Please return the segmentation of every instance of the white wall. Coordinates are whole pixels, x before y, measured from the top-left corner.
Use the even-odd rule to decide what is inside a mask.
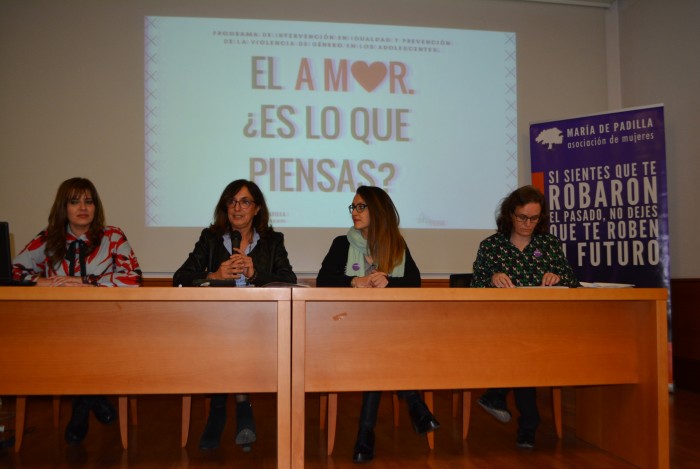
[[[700,251],[696,245],[700,224],[700,186],[697,181],[700,173],[700,94],[697,89],[700,85],[700,3],[696,0],[620,0],[618,6],[620,41],[620,60],[622,100],[624,108],[655,103],[665,103],[665,113],[669,207],[669,224],[671,255],[671,278],[700,278]]]
[[[608,109],[606,9],[501,0],[358,0],[351,2],[336,0],[270,0],[248,1],[218,0],[187,1],[181,0],[108,1],[90,0],[3,0],[0,6],[0,219],[9,221],[15,240],[15,253],[44,226],[58,184],[64,179],[79,175],[91,178],[101,192],[109,223],[124,228],[146,273],[156,276],[172,272],[187,257],[199,230],[146,229],[144,225],[143,50],[143,19],[145,15],[230,17],[393,24],[512,31],[517,33],[518,67],[519,182],[529,183],[529,157],[528,126],[530,122],[602,112]],[[669,173],[673,179],[690,168],[692,148],[678,135],[686,117],[677,114],[687,91],[676,77],[683,69],[681,60],[671,63],[678,74],[664,69],[669,55],[649,37],[643,38],[650,46],[638,46],[632,32],[642,26],[661,40],[676,32],[674,25],[648,28],[656,15],[666,18],[660,4],[629,1],[620,9],[623,91],[625,106],[664,102],[668,105]],[[480,238],[454,240],[455,233],[445,233],[445,241],[463,245],[462,253],[449,251],[427,244],[419,230],[405,233],[419,266],[435,261],[445,268],[424,271],[427,277],[470,271]],[[680,213],[689,213],[681,202],[692,190],[692,183],[677,184],[673,180],[671,186],[673,273],[698,277],[699,266],[681,232]],[[313,250],[308,248],[295,230],[284,230],[293,264],[310,258],[319,265],[333,235],[327,232]],[[671,9],[674,23],[691,20],[686,12],[695,1],[688,0]],[[470,204],[489,204],[495,207],[498,201],[465,201],[465,217]],[[682,226],[697,226],[698,220],[686,216]],[[686,52],[698,43],[697,39],[683,47]],[[655,66],[642,67],[648,58]],[[213,206],[201,208],[208,213],[213,210]]]

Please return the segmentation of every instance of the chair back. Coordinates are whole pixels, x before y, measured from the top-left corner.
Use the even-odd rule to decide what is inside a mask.
[[[458,274],[451,274],[449,278],[449,284],[450,288],[469,288],[470,286],[473,274],[471,273],[460,273]]]

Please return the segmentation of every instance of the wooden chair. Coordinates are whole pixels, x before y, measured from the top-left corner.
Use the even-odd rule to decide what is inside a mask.
[[[337,420],[337,403],[338,393],[321,394],[320,401],[320,428],[322,431],[325,427],[327,415],[327,455],[331,456],[334,448],[335,435]],[[398,427],[399,423],[400,405],[399,403],[398,392],[394,391],[392,394],[393,418],[394,426]],[[431,413],[433,410],[433,391],[424,391],[424,400]],[[430,432],[426,436],[430,450],[434,449],[434,433]]]
[[[23,437],[26,415],[26,396],[16,396],[15,411],[15,439],[14,452],[20,452]],[[120,424],[120,430],[123,447],[127,449],[127,427],[126,406],[127,396],[120,396],[118,406],[119,409],[118,416]],[[54,428],[58,428],[60,424],[60,416],[61,396],[53,396],[52,400],[53,410],[53,422]],[[136,398],[129,399],[131,412],[132,425],[138,425],[137,414],[137,402]]]
[[[471,401],[471,391],[467,390],[454,390],[452,397],[452,414],[455,419],[458,413],[460,393],[462,394],[462,411],[463,429],[462,436],[465,441],[468,435],[470,419]],[[562,417],[561,394],[561,387],[552,387],[552,398],[553,412],[555,427],[558,438],[562,438]],[[473,273],[450,274],[449,280],[450,288],[470,288]]]
[[[185,448],[188,440],[190,423],[191,415],[191,395],[183,395],[182,400],[181,443],[181,447]],[[210,397],[205,397],[204,401],[205,411],[205,422],[208,417],[210,411],[211,399]]]

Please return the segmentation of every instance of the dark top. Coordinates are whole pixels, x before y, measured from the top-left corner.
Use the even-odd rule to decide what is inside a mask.
[[[550,272],[560,276],[560,281],[557,286],[577,287],[579,283],[565,257],[559,239],[550,234],[536,234],[522,252],[503,233],[497,233],[481,241],[473,267],[472,287],[492,287],[491,278],[495,273],[506,273],[515,286],[536,286],[541,285],[544,273]]]
[[[256,246],[249,255],[257,272],[253,285],[260,286],[273,282],[296,283],[297,278],[292,269],[284,243],[283,233],[269,231],[259,239]],[[173,286],[193,286],[194,281],[205,279],[208,273],[217,271],[221,263],[231,256],[224,245],[222,236],[217,235],[207,227],[202,232],[189,257],[175,273],[173,277]]]
[[[346,235],[335,238],[329,251],[324,259],[316,280],[316,287],[351,287],[351,282],[354,276],[345,275],[349,247],[350,245]],[[412,257],[408,248],[406,248],[405,255],[404,277],[388,277],[388,283],[387,287],[421,287],[421,279],[419,270]]]

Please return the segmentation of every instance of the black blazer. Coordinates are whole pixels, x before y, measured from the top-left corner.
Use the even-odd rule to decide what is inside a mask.
[[[282,233],[269,231],[264,235],[262,235],[257,244],[250,254],[257,274],[254,280],[254,286],[260,286],[273,282],[296,283],[297,278],[292,269],[284,243],[284,237]],[[173,286],[193,286],[193,281],[205,279],[210,272],[215,272],[223,261],[227,260],[230,256],[223,243],[223,238],[206,227],[202,232],[194,248],[185,262],[175,273],[173,277]]]
[[[350,287],[353,276],[346,276],[345,271],[350,245],[347,236],[343,235],[335,238],[328,253],[324,259],[316,280],[316,287]],[[421,281],[420,272],[407,247],[406,246],[404,273],[404,277],[388,277],[388,283],[387,287],[421,287]]]

